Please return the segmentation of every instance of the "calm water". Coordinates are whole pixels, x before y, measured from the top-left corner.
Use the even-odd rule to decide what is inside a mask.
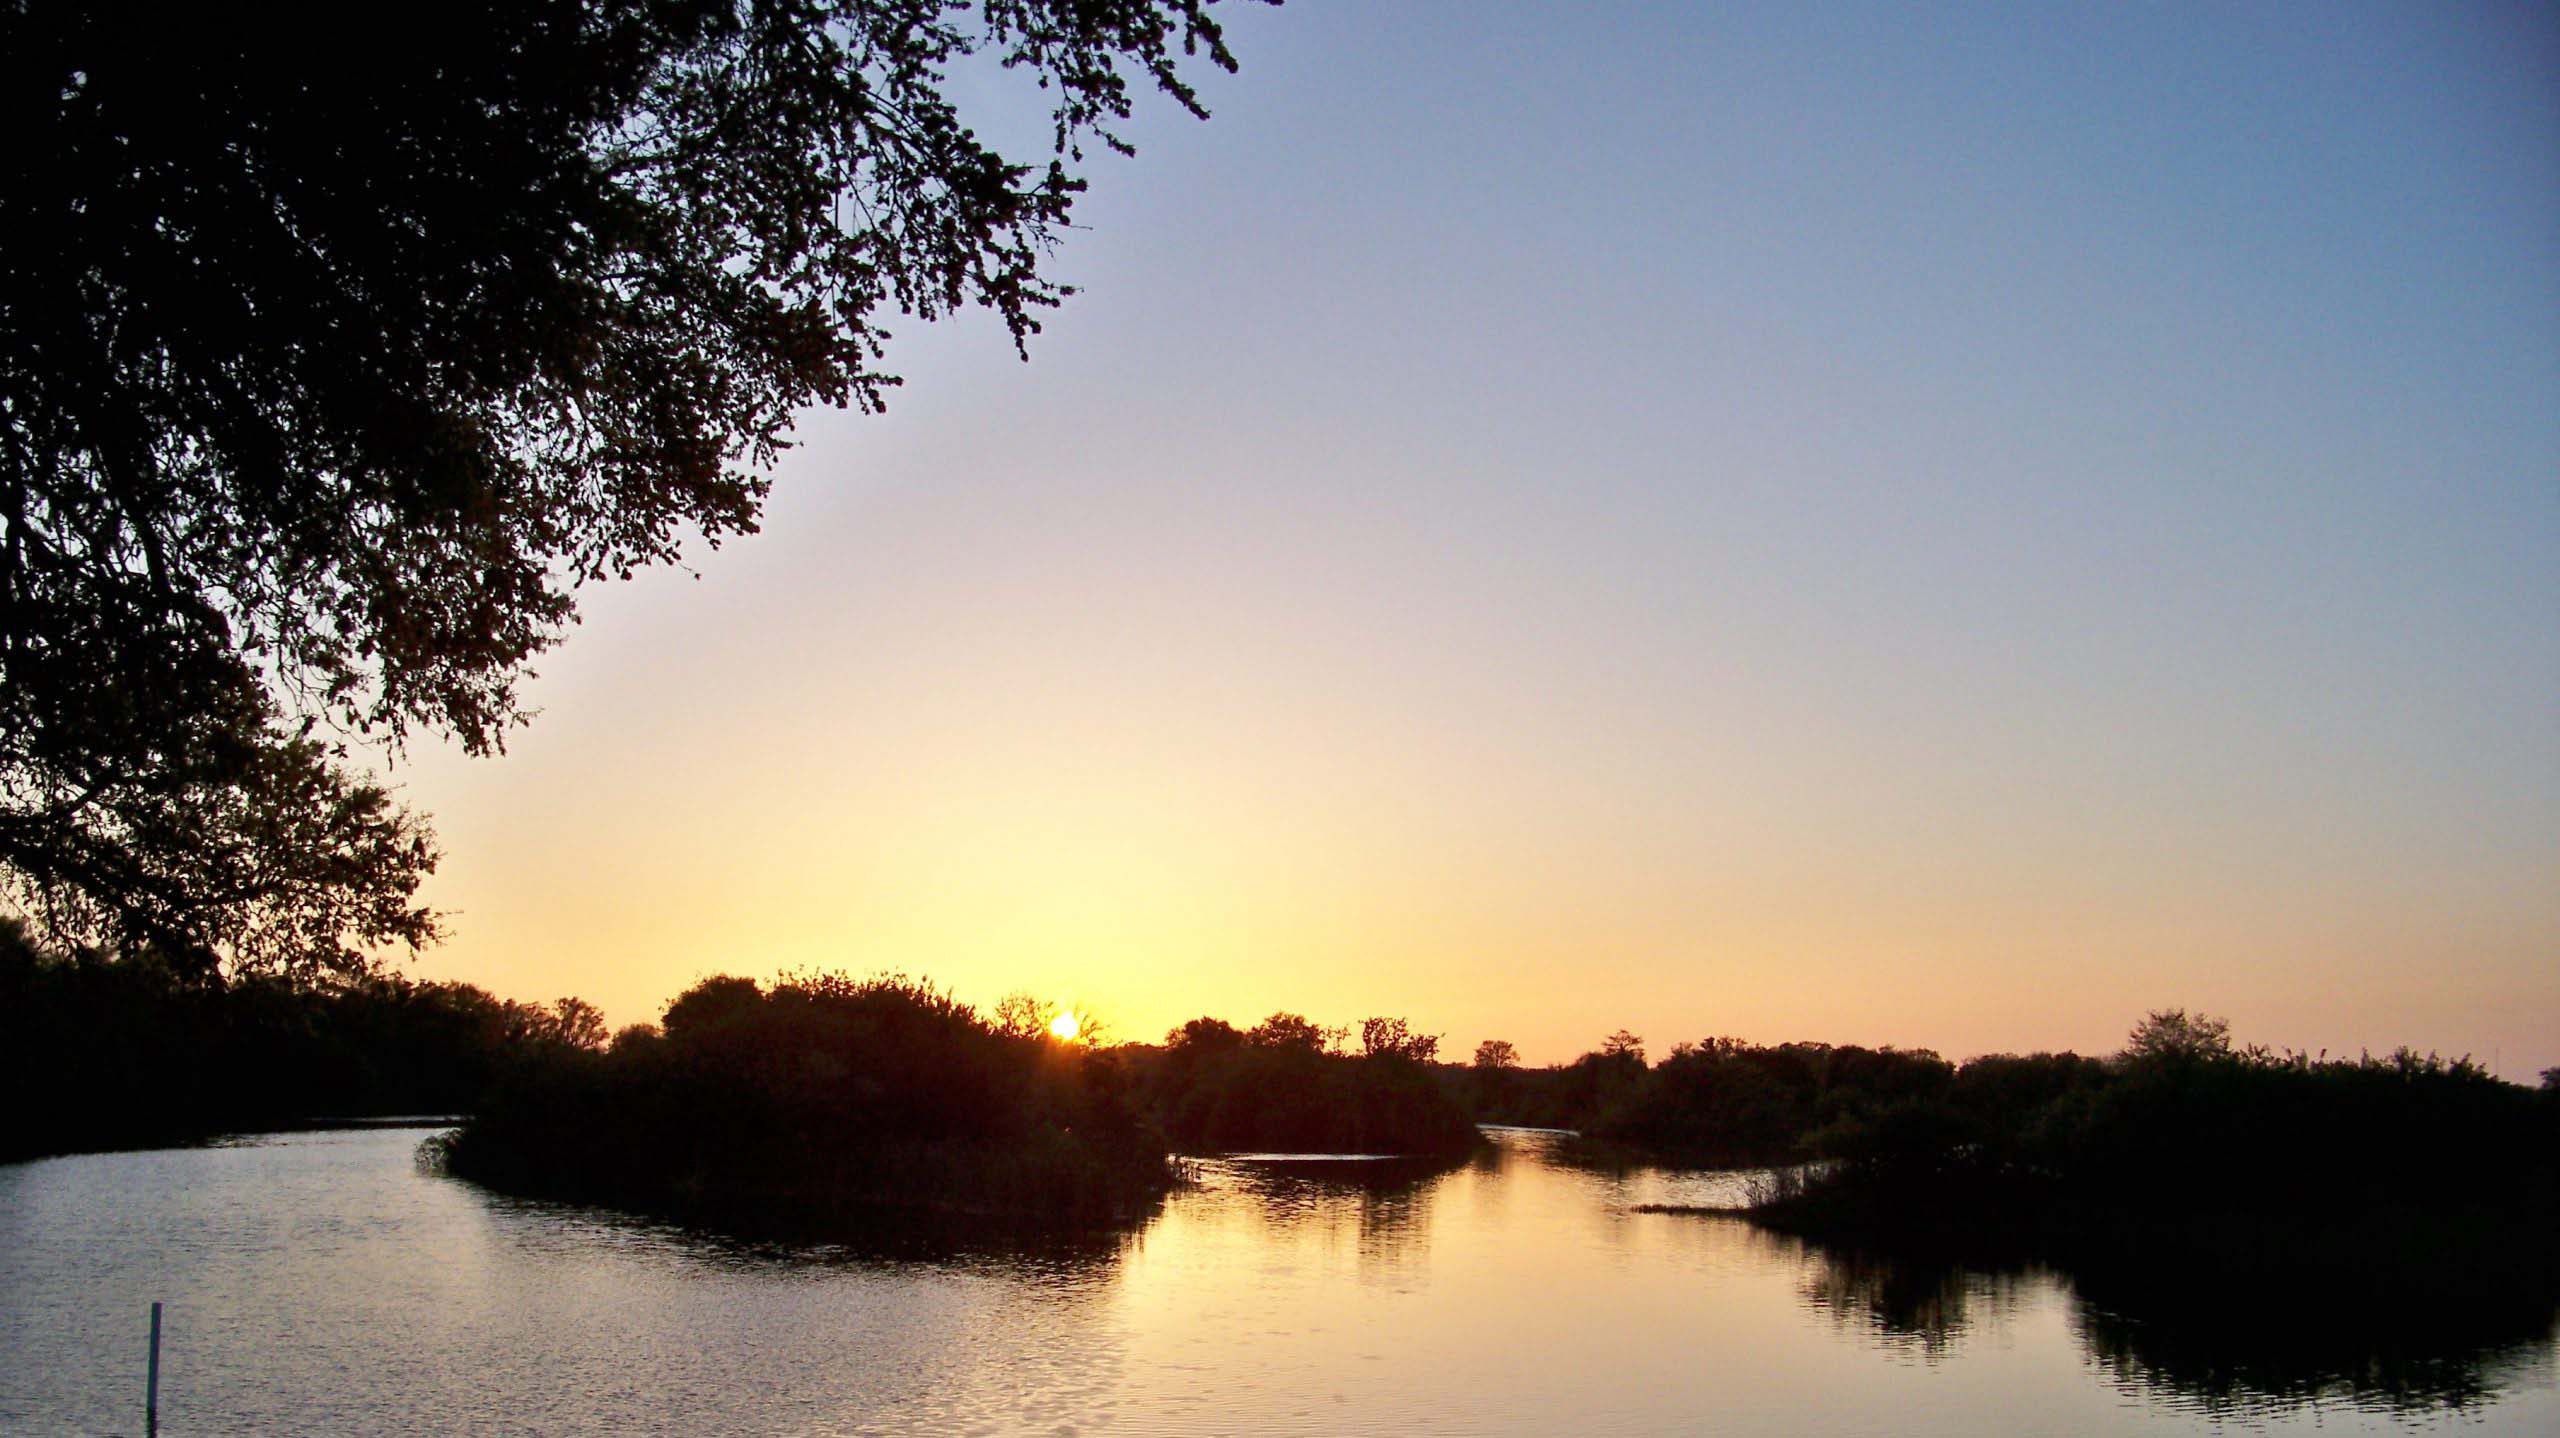
[[[923,1260],[739,1247],[584,1212],[506,1201],[418,1167],[414,1130],[305,1134],[222,1148],[79,1157],[0,1167],[0,1433],[139,1433],[148,1302],[167,1302],[162,1429],[167,1434],[1340,1434],[2136,1434],[2231,1431],[2560,1433],[2560,1366],[2548,1322],[2449,1349],[2287,1343],[2281,1305],[2241,1293],[2216,1306],[2241,1321],[2219,1338],[2111,1312],[2056,1275],[1905,1270],[1774,1240],[1733,1221],[1632,1213],[1633,1204],[1730,1198],[1720,1176],[1592,1172],[1559,1161],[1553,1136],[1510,1132],[1471,1166],[1414,1180],[1367,1168],[1219,1162],[1128,1239],[1085,1252]]]

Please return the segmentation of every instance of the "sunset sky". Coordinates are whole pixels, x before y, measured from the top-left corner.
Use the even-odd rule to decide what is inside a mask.
[[[986,1003],[1015,988],[1086,1005],[1126,1039],[1197,1016],[1406,1014],[1460,1056],[1489,1036],[1558,1062],[1624,1025],[1655,1051],[1709,1034],[1993,1050],[2112,1049],[2147,1007],[2198,1006],[2277,1046],[2467,1051],[2520,1079],[2560,1061],[2560,20],[2525,6],[1700,7],[1296,1],[1228,17],[1242,74],[1208,77],[1209,124],[1153,103],[1129,129],[1137,159],[1101,158],[1056,272],[1084,288],[1019,362],[992,323],[894,324],[892,413],[810,417],[757,537],[583,599],[586,617],[529,691],[541,714],[497,761],[419,750],[393,776],[441,834],[449,940],[412,967],[526,999],[580,993],[630,1023],[706,973],[903,969]],[[987,127],[1039,136],[999,100]]]

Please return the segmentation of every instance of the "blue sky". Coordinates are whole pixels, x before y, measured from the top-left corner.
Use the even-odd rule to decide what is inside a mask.
[[[1243,73],[1206,83],[1207,125],[1154,104],[1130,127],[1137,159],[1102,158],[1057,270],[1083,288],[1020,362],[986,322],[894,326],[905,388],[886,417],[812,416],[759,537],[638,583],[600,591],[533,695],[546,714],[495,764],[425,755],[404,777],[445,835],[453,940],[424,966],[527,996],[579,991],[636,1020],[699,973],[815,965],[920,969],[986,1001],[1014,987],[1083,1000],[1138,1038],[1198,1012],[1406,1013],[1460,1047],[1496,1034],[1560,1060],[1624,1023],[1664,1046],[1710,1033],[1989,1048],[2110,1047],[2145,1006],[2201,1005],[2269,1043],[2471,1049],[2519,1074],[2560,1061],[2560,26],[2550,7],[1936,7],[1296,3],[1229,19]]]

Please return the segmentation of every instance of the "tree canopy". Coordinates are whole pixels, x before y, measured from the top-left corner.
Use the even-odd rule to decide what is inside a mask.
[[[1414,1033],[1407,1020],[1400,1017],[1379,1016],[1366,1019],[1359,1025],[1363,1056],[1429,1064],[1437,1057],[1438,1035]]]
[[[161,12],[146,24],[67,0],[0,0],[0,71],[10,145],[0,148],[0,893],[63,942],[156,952],[188,972],[359,971],[377,948],[436,936],[416,891],[436,859],[430,833],[351,758],[351,747],[440,733],[484,754],[525,718],[518,685],[576,617],[574,590],[752,532],[795,411],[817,403],[877,410],[897,378],[882,368],[888,319],[986,307],[1023,343],[1066,292],[1043,268],[1077,194],[1086,144],[1127,150],[1114,129],[1146,87],[1203,116],[1185,60],[1234,67],[1209,0],[521,0],[442,7],[384,44],[260,8]],[[963,64],[1040,88],[1052,118],[1050,151],[1028,162],[996,152],[962,121],[950,80]]]
[[[2152,1011],[2130,1032],[2121,1058],[2132,1063],[2192,1063],[2231,1056],[2232,1051],[2227,1020],[2178,1007]]]

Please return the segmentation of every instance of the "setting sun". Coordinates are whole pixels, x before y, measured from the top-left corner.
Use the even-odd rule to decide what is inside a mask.
[[[1079,1033],[1079,1024],[1075,1015],[1070,1011],[1061,1011],[1049,1024],[1049,1031],[1061,1041],[1073,1041]]]

